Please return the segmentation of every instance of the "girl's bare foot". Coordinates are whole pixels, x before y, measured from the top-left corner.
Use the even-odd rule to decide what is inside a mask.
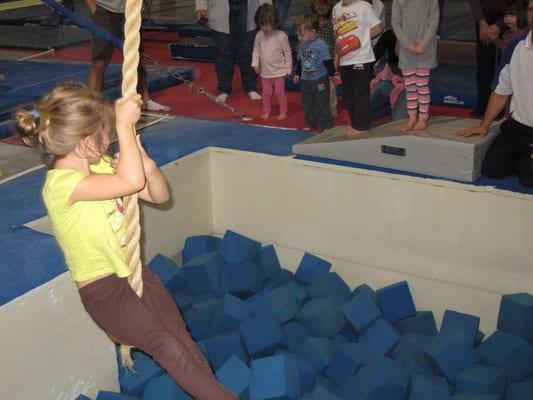
[[[270,115],[269,113],[266,113],[262,114],[261,118],[266,120],[267,119],[271,116]]]
[[[402,130],[405,132],[407,132],[412,131],[417,123],[417,116],[415,115],[410,115],[408,121],[407,126]]]
[[[303,131],[308,132],[312,130],[312,128],[306,126],[306,127],[303,128]]]
[[[350,126],[348,126],[346,132],[346,137],[351,138],[357,137],[361,135],[363,132],[363,131],[355,129]]]
[[[281,113],[277,116],[277,120],[283,120],[287,119],[288,115],[285,113]]]
[[[427,120],[429,119],[422,117],[420,117],[417,122],[413,129],[415,131],[422,131],[426,129],[427,127]]]

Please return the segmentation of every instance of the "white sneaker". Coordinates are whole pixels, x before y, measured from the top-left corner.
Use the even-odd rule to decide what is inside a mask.
[[[146,111],[161,112],[167,112],[171,110],[172,109],[168,106],[160,104],[150,99],[144,104],[144,108]]]
[[[262,98],[262,96],[258,93],[255,91],[251,91],[247,93],[250,99],[255,101],[257,100],[261,100]]]
[[[229,94],[225,93],[221,93],[216,97],[216,101],[220,103],[225,103],[229,96]]]

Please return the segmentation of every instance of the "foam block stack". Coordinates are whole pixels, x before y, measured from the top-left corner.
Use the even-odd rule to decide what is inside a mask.
[[[220,382],[243,399],[258,400],[280,399],[333,400],[529,400],[533,399],[533,296],[525,293],[502,296],[497,330],[483,340],[478,317],[452,310],[446,310],[438,332],[432,311],[418,311],[407,281],[398,282],[376,290],[363,283],[352,291],[326,260],[309,253],[304,254],[294,274],[283,268],[272,245],[262,246],[258,241],[228,230],[221,240],[211,236],[195,236],[187,239],[182,254],[183,266],[179,267],[170,259],[159,254],[148,264],[167,288],[181,310],[192,336],[197,340]],[[123,398],[166,399],[189,399],[188,395],[148,357],[137,351],[135,358],[137,373],[132,374],[120,369],[119,376]],[[102,394],[101,400],[115,398],[108,394]]]

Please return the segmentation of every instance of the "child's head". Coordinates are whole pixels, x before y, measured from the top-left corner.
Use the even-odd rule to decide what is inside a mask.
[[[330,0],[313,0],[311,3],[311,12],[317,16],[319,21],[319,26],[322,27],[328,24],[331,20],[332,6]]]
[[[67,83],[57,87],[43,97],[40,102],[36,104],[34,113],[23,109],[16,111],[14,117],[16,127],[25,143],[31,147],[38,146],[53,159],[68,154],[75,149],[80,142],[86,140],[94,153],[102,154],[106,151],[110,141],[115,132],[115,115],[113,105],[107,101],[98,93],[79,83]]]
[[[527,28],[526,14],[521,2],[516,0],[511,0],[506,2],[503,13],[504,17],[504,23],[508,29],[513,30]]]
[[[281,23],[279,15],[276,9],[273,5],[265,3],[258,8],[255,15],[255,23],[262,31],[266,33],[275,30],[279,29]]]
[[[307,42],[312,40],[316,38],[316,31],[318,30],[319,24],[317,15],[310,13],[306,13],[297,17],[295,23],[295,27],[299,42]]]

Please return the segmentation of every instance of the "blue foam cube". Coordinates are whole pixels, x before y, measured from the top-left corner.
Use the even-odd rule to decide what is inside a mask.
[[[296,360],[292,357],[282,354],[272,356],[255,360],[251,364],[250,392],[250,400],[287,399],[299,399],[301,394],[300,385],[299,369]]]
[[[511,384],[507,388],[505,400],[531,400],[533,393],[533,381],[528,381],[524,382],[520,382]]]
[[[335,391],[335,387],[330,381],[328,378],[322,375],[317,375],[316,380],[316,384],[315,389],[320,387],[324,389],[329,392],[333,393]]]
[[[416,374],[411,375],[410,393],[409,400],[451,400],[448,384],[445,378],[438,376],[432,376]]]
[[[248,355],[239,331],[231,331],[211,338],[207,340],[206,344],[208,355],[212,365],[215,370],[219,369],[231,356],[235,356],[245,363],[248,363]]]
[[[205,312],[203,313],[199,313],[192,309],[190,309],[183,314],[183,317],[190,332],[192,337],[196,340],[200,340],[208,338],[210,335],[210,313]]]
[[[165,374],[151,379],[145,387],[143,395],[143,400],[192,400],[193,398],[186,393],[168,374]]]
[[[464,336],[468,343],[474,345],[477,335],[480,321],[479,317],[450,310],[445,310],[440,329],[440,335],[447,335],[452,333],[456,333]]]
[[[303,284],[299,283],[294,280],[290,280],[292,281],[287,282],[282,286],[294,300],[297,304],[300,309],[310,297],[307,291],[307,286]]]
[[[298,314],[299,308],[298,304],[291,295],[289,288],[285,286],[281,286],[264,294],[255,300],[251,305],[251,310],[255,313],[262,313],[270,315],[277,319],[282,324],[294,318]]]
[[[366,284],[364,284],[357,286],[352,292],[352,297],[360,293],[366,293],[372,301],[376,304],[378,304],[378,298],[376,293],[370,286]]]
[[[341,400],[359,400],[358,392],[358,388],[356,386],[355,375],[350,375],[343,380],[338,386],[335,392],[336,396]]]
[[[188,292],[186,281],[183,276],[181,271],[173,260],[161,254],[157,254],[149,263],[148,266],[152,272],[154,272],[159,278],[163,284],[171,293],[178,293],[187,294]]]
[[[437,330],[435,321],[433,313],[430,311],[419,311],[413,316],[393,322],[395,323],[393,324],[399,332],[403,334],[408,333],[414,333],[433,336],[437,335]]]
[[[239,327],[243,339],[247,350],[251,357],[259,357],[272,354],[279,348],[286,349],[286,342],[280,323],[270,315],[259,314],[242,322]]]
[[[377,305],[372,300],[369,294],[362,291],[357,293],[348,301],[342,305],[342,310],[348,320],[358,332],[381,316],[381,312]]]
[[[337,300],[333,297],[326,297],[309,300],[304,306],[298,315],[297,320],[310,328],[316,336],[332,338],[344,327],[346,320],[340,308]]]
[[[320,386],[318,386],[311,392],[312,393],[303,398],[309,400],[339,400],[339,397],[338,397],[329,391]]]
[[[389,352],[398,342],[401,336],[392,325],[382,318],[378,318],[360,333],[359,340],[367,349],[376,353],[383,355]]]
[[[502,296],[500,307],[497,328],[503,331],[517,335],[529,341],[533,341],[533,295],[526,293],[517,293]]]
[[[456,379],[456,390],[460,392],[463,391],[470,391],[497,394],[501,396],[505,395],[506,381],[504,371],[502,368],[480,364],[474,364],[461,372]]]
[[[378,299],[378,303],[382,312],[383,318],[389,322],[393,322],[401,319],[410,317],[415,315],[416,311],[409,287],[407,281],[403,281],[382,288],[377,290],[376,293]]]
[[[246,261],[247,262],[228,264],[224,264],[223,269],[223,282],[224,288],[227,292],[231,293],[240,298],[246,298],[260,291],[262,287],[262,281],[263,281],[260,269],[258,265],[252,262]]]
[[[425,355],[425,350],[432,342],[435,337],[433,336],[423,335],[411,333],[408,333],[403,335],[398,343],[394,348],[392,352],[392,358],[401,363],[408,374],[414,374],[435,375],[437,372],[435,367]]]
[[[351,293],[348,286],[336,272],[330,272],[320,276],[313,280],[308,286],[307,291],[312,298],[329,297],[333,297],[337,299],[340,305],[350,299]]]
[[[239,396],[241,399],[248,396],[248,390],[251,374],[250,368],[239,358],[235,356],[231,356],[216,372],[216,376],[220,383],[224,385],[229,390]]]
[[[452,398],[452,400],[501,400],[500,396],[493,394],[481,393],[477,392],[465,391],[466,392],[462,392],[455,394]]]
[[[118,393],[115,393],[107,391],[100,391],[97,396],[95,400],[141,400],[141,398],[122,394]]]
[[[118,378],[121,391],[123,394],[135,396],[141,396],[145,386],[148,382],[152,378],[163,373],[163,371],[160,366],[147,355],[137,350],[133,355],[134,365],[134,371],[129,371],[124,368],[120,362],[119,365]]]
[[[277,254],[273,245],[268,245],[262,247],[259,252],[258,257],[257,264],[261,267],[263,278],[271,280],[276,280],[280,279],[281,275],[281,266],[278,259]]]
[[[227,230],[223,237],[218,251],[225,263],[230,264],[235,264],[254,261],[258,255],[261,248],[261,243],[239,234],[231,230]]]
[[[190,309],[192,305],[193,299],[191,295],[185,294],[184,294],[180,292],[176,293],[171,293],[172,296],[178,307],[181,312],[182,313],[183,313]]]
[[[406,398],[407,394],[409,378],[407,374],[400,363],[386,357],[376,357],[358,370],[355,376],[355,384],[362,399],[387,399],[402,400]]]
[[[365,363],[369,362],[372,356],[370,352],[360,343],[348,343],[337,344],[330,363],[325,372],[327,377],[334,383],[338,385],[349,376],[353,376]]]
[[[297,268],[295,276],[298,281],[309,285],[313,280],[320,276],[328,273],[332,264],[320,258],[308,253],[305,253]]]
[[[330,364],[335,348],[334,342],[326,338],[312,337],[305,340],[298,348],[297,353],[303,356],[311,365],[314,369],[316,373],[320,373]]]
[[[358,334],[353,327],[350,322],[347,322],[338,334],[338,336],[342,336],[346,341],[351,342],[355,342],[359,340],[359,336]]]
[[[181,270],[186,281],[190,293],[194,295],[218,293],[220,291],[222,271],[222,260],[217,253],[207,253],[194,257],[182,266]]]
[[[297,349],[305,340],[313,335],[312,331],[306,326],[294,321],[290,321],[282,326],[283,332],[286,339],[287,346],[289,350],[295,352]]]
[[[216,252],[219,248],[221,239],[217,237],[206,235],[200,235],[196,236],[191,236],[187,238],[185,242],[184,247],[182,254],[182,264],[186,263],[193,258],[197,256],[202,254]]]
[[[505,372],[507,383],[513,383],[521,380],[529,373],[529,366],[533,365],[533,355],[526,341],[522,338],[513,334],[501,331],[495,331],[491,336],[481,343],[477,350],[479,356],[482,362],[486,364],[503,368]]]
[[[90,398],[82,394],[78,396],[75,400],[91,400]]]
[[[215,335],[217,335],[231,330],[238,329],[239,324],[243,321],[251,317],[249,306],[246,302],[228,293],[227,293],[219,304],[215,308],[212,315],[210,332]]]

